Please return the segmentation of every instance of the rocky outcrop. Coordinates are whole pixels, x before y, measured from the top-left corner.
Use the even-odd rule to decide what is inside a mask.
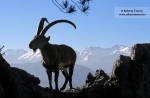
[[[131,56],[127,56],[119,55],[117,60],[115,61],[113,66],[112,71],[111,77],[108,76],[102,69],[96,70],[94,77],[90,72],[88,74],[87,72],[87,77],[85,81],[85,84],[82,89],[77,88],[73,89],[70,89],[62,91],[50,91],[48,87],[46,88],[39,86],[40,81],[38,77],[34,77],[34,76],[21,69],[15,68],[16,67],[11,67],[8,62],[3,59],[2,55],[0,55],[0,97],[150,97],[150,44],[137,44],[132,47],[132,49]]]
[[[10,91],[8,86],[10,85],[7,85],[9,80],[10,64],[9,66],[9,63],[2,57],[2,53],[1,52],[3,47],[1,48],[0,49],[0,97],[9,96],[8,92]]]
[[[32,75],[31,75],[25,71],[24,70],[12,67],[11,66],[10,72],[9,83],[11,86],[11,88],[13,92],[14,96],[19,97],[51,97],[51,94],[45,91],[44,88],[41,87],[37,84],[40,84],[40,82],[39,78],[35,77]]]
[[[86,97],[99,97],[103,96],[103,88],[105,83],[109,78],[109,77],[101,68],[100,70],[96,70],[95,76],[94,76],[90,73],[88,74],[85,83],[86,81],[85,86],[82,91],[82,94]]]
[[[92,86],[96,80],[97,79],[95,77],[91,77],[93,76],[89,73],[87,77],[90,77],[86,80],[93,82],[86,83],[86,88],[84,88],[88,91],[92,91],[90,92],[88,92],[88,96],[93,94],[93,96],[99,96],[106,97],[150,97],[150,44],[149,43],[145,44],[135,44],[132,48],[131,56],[130,57],[128,56],[119,55],[118,59],[115,61],[112,69],[112,73],[110,78],[108,79],[106,75],[102,75],[106,78],[103,78],[103,82],[101,81],[97,87],[100,89],[97,91],[95,90],[97,89],[92,87]],[[97,93],[97,95],[94,93],[98,91],[99,95]],[[93,80],[94,78],[95,80]]]

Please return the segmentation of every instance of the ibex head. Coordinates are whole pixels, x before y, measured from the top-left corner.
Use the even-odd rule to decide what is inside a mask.
[[[46,18],[42,18],[39,23],[38,30],[37,28],[37,33],[33,39],[29,44],[29,47],[31,50],[32,48],[35,53],[38,48],[42,48],[45,44],[47,44],[50,39],[50,36],[46,37],[44,36],[47,30],[54,25],[58,23],[65,22],[70,24],[74,26],[75,30],[76,28],[75,24],[68,20],[57,20],[50,23],[48,21]],[[43,28],[45,20],[48,24],[49,23],[45,28]]]

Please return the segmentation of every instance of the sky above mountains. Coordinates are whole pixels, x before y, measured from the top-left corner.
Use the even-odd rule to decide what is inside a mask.
[[[79,11],[79,9],[77,13],[69,15],[62,12],[53,4],[51,0],[29,0],[0,0],[0,35],[1,33],[0,40],[0,45],[4,45],[8,49],[22,49],[29,50],[28,44],[32,39],[36,33],[38,23],[42,17],[46,17],[50,22],[59,19],[66,19],[71,21],[76,24],[77,29],[74,29],[72,26],[65,23],[58,24],[49,29],[45,36],[51,36],[50,43],[57,44],[66,44],[72,47],[76,50],[80,50],[88,46],[102,47],[103,48],[111,47],[116,44],[119,44],[128,46],[132,46],[137,43],[150,43],[149,35],[150,37],[150,27],[149,29],[150,22],[150,18],[114,18],[115,11],[113,10],[117,7],[142,7],[139,9],[144,9],[144,7],[150,7],[150,0],[97,0],[93,0],[90,5],[91,9],[89,11],[90,14],[87,16]],[[57,0],[61,3],[62,0]],[[150,15],[150,10],[149,13],[145,13]],[[79,1],[75,0],[73,1]]]

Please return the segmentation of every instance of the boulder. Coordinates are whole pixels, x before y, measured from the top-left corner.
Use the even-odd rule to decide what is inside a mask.
[[[44,90],[45,89],[41,87],[37,84],[40,84],[40,82],[39,78],[35,77],[33,76],[35,75],[31,75],[25,71],[21,69],[13,67],[11,67],[10,72],[9,82],[11,86],[11,88],[15,97],[51,97],[51,94]]]
[[[128,79],[130,66],[131,58],[127,56],[119,55],[118,59],[115,61],[112,69],[112,74],[110,79],[106,82],[104,87],[105,91],[105,96],[110,97],[112,96],[117,97],[131,97],[132,93],[130,88],[129,90],[129,84]]]
[[[142,44],[136,44],[132,47],[131,54],[131,59],[133,60],[140,61],[138,62],[146,61],[150,59],[150,43],[144,43]]]
[[[103,96],[103,88],[105,83],[109,78],[109,77],[101,68],[100,70],[96,70],[95,76],[93,77],[94,76],[90,73],[88,73],[86,80],[85,86],[82,91],[82,93],[83,93],[85,97],[94,97]]]

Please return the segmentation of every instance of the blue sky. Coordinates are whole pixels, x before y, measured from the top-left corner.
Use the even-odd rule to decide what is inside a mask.
[[[76,50],[81,50],[88,46],[92,46],[104,48],[109,48],[116,44],[119,44],[128,46],[132,46],[137,43],[150,43],[150,18],[114,18],[114,7],[150,7],[150,0],[93,0],[90,5],[91,9],[87,12],[91,13],[87,16],[78,10],[77,13],[69,15],[62,12],[53,4],[51,0],[0,0],[0,42],[1,45],[5,45],[6,48],[13,49],[24,49],[29,50],[28,44],[32,39],[36,33],[38,23],[42,17],[47,17],[48,21],[53,21],[59,19],[66,19],[71,21],[76,24],[77,29],[75,29],[70,25],[65,23],[61,23],[56,25],[49,29],[45,36],[51,36],[50,43],[57,44],[65,44],[70,46]],[[57,0],[60,2],[63,0]],[[76,1],[80,0],[73,0]]]

